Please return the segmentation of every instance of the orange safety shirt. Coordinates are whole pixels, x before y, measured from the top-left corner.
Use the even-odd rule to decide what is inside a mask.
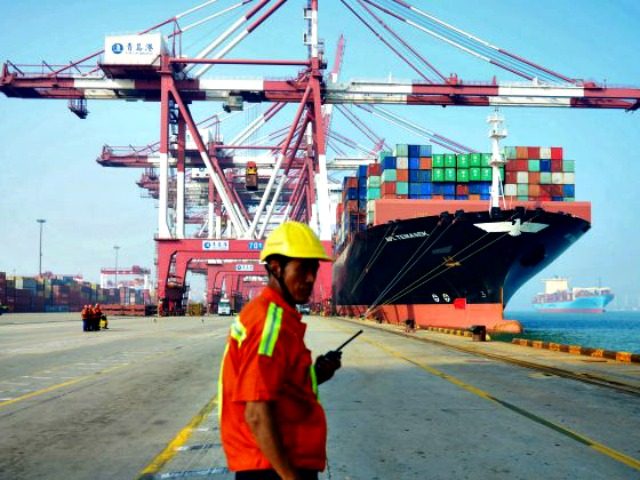
[[[221,437],[230,470],[237,471],[273,468],[258,446],[244,416],[246,401],[274,401],[277,424],[287,457],[294,467],[301,469],[324,470],[326,462],[326,418],[317,396],[317,384],[311,353],[305,346],[304,337],[306,327],[296,309],[288,305],[275,290],[266,287],[259,296],[246,305],[232,324],[221,368],[218,392]]]

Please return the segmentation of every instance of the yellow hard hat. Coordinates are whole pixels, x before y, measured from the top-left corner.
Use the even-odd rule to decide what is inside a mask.
[[[303,223],[292,221],[287,221],[282,224],[272,231],[267,238],[260,255],[260,261],[263,262],[271,255],[277,254],[292,258],[315,259],[323,261],[332,261],[332,258],[326,254],[325,250],[317,236],[309,226]]]

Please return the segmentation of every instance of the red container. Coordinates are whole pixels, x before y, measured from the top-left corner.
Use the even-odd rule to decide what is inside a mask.
[[[539,196],[542,197],[549,197],[549,201],[553,193],[551,193],[552,189],[551,190],[552,185],[550,184],[545,184],[543,185],[539,185]]]
[[[420,157],[419,164],[420,170],[431,170],[432,168],[432,158],[430,157]]]
[[[552,199],[550,195],[540,195],[538,198],[539,201],[551,201]]]
[[[551,189],[551,196],[563,196],[563,185],[550,185]]]
[[[551,171],[554,172],[562,172],[563,170],[563,161],[558,159],[552,159],[551,162]]]
[[[510,160],[506,163],[505,167],[505,171],[508,172],[513,172],[517,171],[517,160]]]
[[[457,185],[456,186],[456,195],[468,195],[469,193],[469,189],[468,184],[459,184]]]
[[[382,172],[381,165],[378,163],[371,163],[373,164],[369,164],[367,168],[367,172],[368,176],[377,176],[381,175],[381,170]]]
[[[358,186],[358,181],[357,177],[347,177],[347,183],[346,187],[349,188],[357,188]]]
[[[381,191],[382,195],[395,194],[396,192],[396,183],[394,182],[385,182],[381,184]]]
[[[504,183],[512,184],[516,184],[517,182],[517,175],[516,171],[506,171],[505,174],[505,181]]]
[[[540,147],[528,147],[528,158],[531,159],[539,159],[540,157]]]
[[[394,193],[383,193],[382,195],[382,199],[396,199],[396,194]]]
[[[532,197],[537,197],[541,194],[540,185],[538,184],[532,184],[530,181],[529,188],[529,196]]]
[[[528,160],[526,159],[517,159],[519,160],[515,160],[517,171],[527,172],[528,170]]]
[[[551,147],[551,159],[554,160],[562,160],[563,158],[563,151],[562,147]]]
[[[409,180],[409,171],[404,169],[399,169],[396,171],[397,177],[397,181],[400,182],[408,182]]]
[[[347,200],[345,207],[347,212],[352,213],[357,213],[358,211],[358,201],[356,200],[349,200],[348,202]]]
[[[529,172],[528,176],[530,185],[536,185],[540,184],[540,172]]]
[[[516,147],[516,158],[519,159],[528,159],[528,147]]]

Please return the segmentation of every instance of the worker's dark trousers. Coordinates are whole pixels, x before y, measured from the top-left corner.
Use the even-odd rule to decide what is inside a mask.
[[[83,327],[83,331],[89,331],[88,320],[83,319],[82,321]]]
[[[279,480],[282,478],[273,470],[253,470],[249,471],[244,471],[236,472],[235,480]],[[300,470],[299,472],[301,480],[318,480],[318,472],[314,470]]]

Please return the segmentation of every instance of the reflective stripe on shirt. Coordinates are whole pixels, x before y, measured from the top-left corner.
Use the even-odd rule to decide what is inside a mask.
[[[238,342],[238,346],[241,347],[242,343],[247,337],[247,333],[246,329],[242,323],[239,316],[234,319],[234,321],[231,325],[230,330],[230,336]]]
[[[272,357],[278,337],[282,322],[283,309],[272,302],[269,305],[267,314],[258,351],[258,354]]]

